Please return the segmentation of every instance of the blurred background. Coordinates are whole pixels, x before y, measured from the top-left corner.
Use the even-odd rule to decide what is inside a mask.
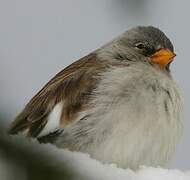
[[[33,95],[53,76],[62,69],[77,59],[96,49],[131,27],[138,25],[152,25],[158,27],[165,32],[174,44],[177,56],[171,67],[174,77],[180,86],[185,102],[185,132],[175,155],[169,166],[171,168],[176,168],[184,170],[190,169],[190,158],[189,154],[190,148],[190,120],[189,122],[190,113],[189,109],[190,105],[190,88],[189,77],[190,73],[189,68],[190,64],[189,55],[189,40],[190,24],[188,19],[190,14],[189,10],[190,2],[186,0],[181,1],[177,0],[161,0],[157,1],[147,0],[53,0],[0,0],[0,120],[0,124],[4,123],[6,128],[16,115],[24,106]]]

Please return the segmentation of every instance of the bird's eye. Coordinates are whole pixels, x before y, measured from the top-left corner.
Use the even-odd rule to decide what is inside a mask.
[[[135,46],[139,49],[144,49],[145,47],[146,46],[142,43],[137,43]]]

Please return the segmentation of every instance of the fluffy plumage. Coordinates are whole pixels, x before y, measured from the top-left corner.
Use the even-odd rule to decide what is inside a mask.
[[[181,112],[182,107],[180,95],[177,87],[171,76],[169,69],[169,65],[173,56],[173,45],[163,32],[156,28],[152,27],[137,27],[128,31],[104,46],[85,57],[72,64],[58,74],[27,104],[25,108],[13,123],[10,129],[10,133],[14,134],[20,131],[27,131],[27,135],[31,137],[36,137],[41,142],[51,142],[62,148],[68,148],[74,151],[81,151],[89,154],[94,158],[106,163],[115,163],[119,166],[125,168],[129,167],[135,169],[142,165],[158,166],[164,165],[174,151],[182,131]],[[160,55],[163,49],[166,50],[164,55]],[[153,56],[157,58],[156,61],[152,61]]]

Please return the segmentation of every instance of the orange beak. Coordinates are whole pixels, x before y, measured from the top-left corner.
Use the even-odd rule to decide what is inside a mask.
[[[158,64],[162,68],[166,67],[166,65],[170,63],[176,55],[176,54],[172,52],[168,49],[160,49],[154,53],[150,58],[151,58],[151,62]]]

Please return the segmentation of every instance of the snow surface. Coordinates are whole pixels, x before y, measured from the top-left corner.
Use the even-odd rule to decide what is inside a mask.
[[[64,149],[59,149],[54,146],[50,144],[40,144],[35,141],[29,141],[22,137],[9,137],[11,141],[18,142],[19,146],[23,146],[24,148],[32,150],[33,156],[38,156],[40,157],[42,153],[48,156],[52,165],[60,170],[65,166],[76,178],[76,180],[80,179],[84,180],[88,179],[89,180],[190,180],[190,171],[187,172],[183,172],[179,170],[172,170],[159,168],[147,167],[142,167],[136,172],[129,169],[122,169],[113,164],[103,164],[96,160],[90,158],[89,155],[77,152],[72,152],[68,150]],[[5,177],[5,168],[2,163],[2,158],[0,155],[0,177]],[[2,179],[8,179],[7,177]]]

